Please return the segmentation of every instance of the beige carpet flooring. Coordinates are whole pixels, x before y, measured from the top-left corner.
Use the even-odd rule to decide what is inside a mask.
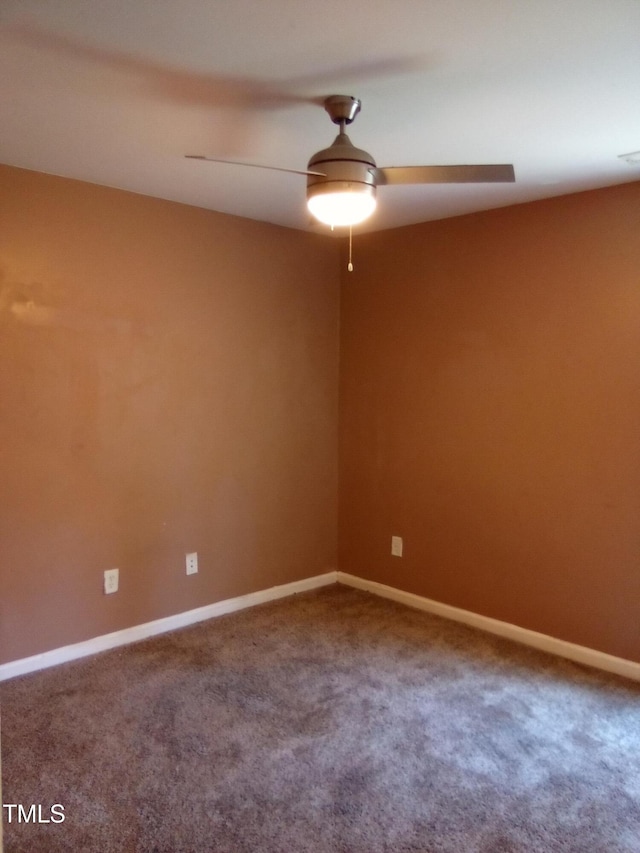
[[[42,805],[45,819],[52,804],[64,805],[64,823],[41,823],[5,821],[5,853],[307,853],[640,853],[640,687],[358,591],[335,586],[247,610],[124,648],[2,684],[4,803]]]

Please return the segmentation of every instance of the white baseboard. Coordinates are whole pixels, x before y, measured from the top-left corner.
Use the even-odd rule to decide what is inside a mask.
[[[332,571],[324,574],[236,597],[111,633],[29,657],[0,665],[0,682],[15,677],[54,666],[164,633],[222,615],[323,586],[336,583],[338,572]]]
[[[640,682],[640,663],[617,657],[498,620],[445,604],[373,581],[365,580],[353,575],[337,571],[337,582],[348,586],[367,591],[382,597],[495,634],[534,648],[592,667],[629,678]]]
[[[471,626],[573,661],[640,682],[640,663],[620,658],[459,608],[339,571],[332,571],[325,574],[259,591],[219,602],[36,655],[0,665],[0,682],[22,675],[44,669],[194,624],[198,622],[274,600],[335,583],[339,583],[369,592],[427,612]]]

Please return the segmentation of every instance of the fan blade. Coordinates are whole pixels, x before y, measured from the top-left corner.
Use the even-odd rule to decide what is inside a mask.
[[[100,68],[113,70],[129,76],[128,85],[142,85],[146,93],[154,94],[170,102],[215,108],[280,108],[302,104],[323,105],[319,98],[294,93],[277,81],[262,81],[254,78],[238,77],[191,71],[187,69],[162,64],[149,58],[80,41],[54,31],[38,27],[27,20],[5,24],[0,20],[0,31],[28,45]]]
[[[246,166],[277,171],[303,175],[313,175],[326,177],[325,173],[314,171],[289,169],[281,167],[270,166],[259,164],[228,160],[209,157],[202,155],[184,155],[188,159],[192,159],[210,162],[220,163],[238,166]]]
[[[515,182],[514,167],[510,164],[490,164],[488,165],[465,165],[386,167],[373,169],[377,185],[445,183],[490,183]]]
[[[96,88],[100,97],[104,97],[102,86],[110,97],[119,97],[123,93],[150,97],[166,103],[228,111],[224,122],[216,121],[213,127],[218,138],[216,146],[223,154],[240,156],[249,151],[256,135],[256,116],[259,112],[303,105],[322,106],[322,99],[290,91],[287,81],[269,80],[195,71],[182,67],[166,65],[145,56],[126,52],[77,39],[38,26],[26,20],[6,24],[0,19],[0,38],[7,37],[17,45],[24,44],[63,61],[56,65],[56,78],[68,75],[68,87]],[[77,62],[84,65],[83,73],[78,73]]]

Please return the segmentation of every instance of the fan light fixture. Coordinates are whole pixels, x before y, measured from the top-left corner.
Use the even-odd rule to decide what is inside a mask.
[[[307,176],[307,206],[312,215],[323,224],[334,226],[351,226],[361,223],[371,215],[376,207],[375,161],[369,153],[354,146],[345,132],[345,125],[350,124],[360,110],[360,100],[345,96],[332,96],[325,101],[325,107],[333,122],[339,126],[339,133],[331,146],[315,153],[309,161]]]
[[[361,223],[371,215],[376,207],[375,186],[348,182],[333,182],[329,184],[317,184],[308,188],[307,197],[307,206],[312,215],[321,223],[332,226],[351,226]]]

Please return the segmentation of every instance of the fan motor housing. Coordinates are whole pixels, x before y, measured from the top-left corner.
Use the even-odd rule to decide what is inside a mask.
[[[315,153],[308,162],[308,169],[325,173],[321,175],[311,174],[307,175],[307,188],[314,187],[314,193],[325,191],[329,192],[347,189],[349,184],[362,184],[375,190],[376,182],[375,176],[376,164],[372,156],[367,152],[354,146],[345,133],[340,133],[331,146]],[[319,185],[325,185],[327,190],[321,189]]]

